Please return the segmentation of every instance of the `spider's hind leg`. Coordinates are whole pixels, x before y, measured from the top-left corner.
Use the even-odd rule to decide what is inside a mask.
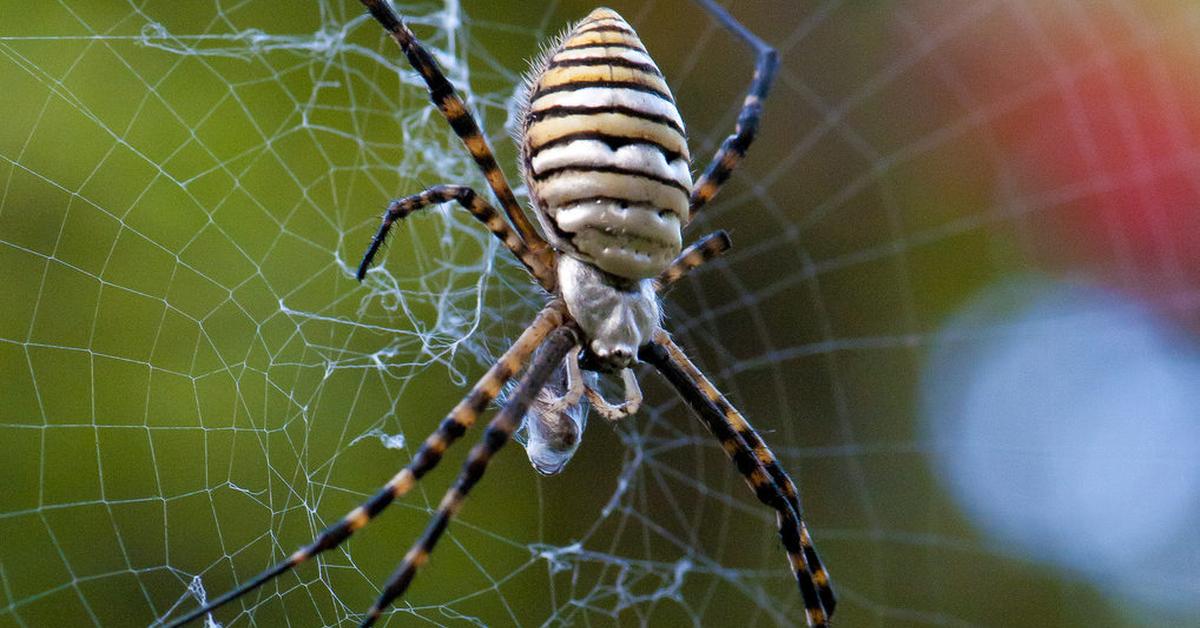
[[[737,120],[734,132],[725,139],[700,178],[694,184],[690,200],[690,218],[716,195],[722,186],[744,157],[756,135],[763,105],[775,76],[778,64],[778,52],[738,22],[722,7],[713,0],[696,0],[710,12],[719,23],[752,48],[756,54],[756,67]]]
[[[483,224],[528,268],[530,272],[545,288],[550,289],[554,283],[554,272],[545,262],[544,258],[535,255],[521,237],[489,203],[469,187],[458,185],[437,185],[417,194],[392,201],[385,212],[380,226],[363,257],[356,275],[359,281],[363,280],[369,267],[385,240],[393,224],[415,212],[437,204],[454,201],[466,209]]]
[[[681,279],[697,267],[702,265],[721,255],[731,248],[732,244],[728,233],[722,229],[701,238],[683,250],[659,276],[656,281],[657,287],[657,292],[661,295],[667,292]]]
[[[520,237],[546,265],[554,254],[546,242],[536,231],[518,203],[504,174],[498,165],[493,152],[481,129],[452,84],[438,66],[433,57],[417,39],[387,0],[361,0],[362,3],[399,46],[409,63],[425,82],[432,102],[447,121],[452,130],[461,140],[483,174],[510,222]]]

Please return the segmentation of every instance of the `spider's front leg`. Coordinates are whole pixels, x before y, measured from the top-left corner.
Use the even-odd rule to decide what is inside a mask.
[[[462,507],[470,491],[483,476],[492,458],[512,437],[535,396],[547,383],[570,349],[580,341],[574,324],[565,324],[552,332],[536,358],[522,377],[514,393],[487,427],[481,440],[470,452],[454,485],[448,490],[422,536],[411,548],[384,587],[380,596],[364,616],[361,626],[373,625],[393,601],[404,593],[414,578],[418,569],[427,562],[431,553],[452,519]]]
[[[582,347],[577,345],[567,355],[564,359],[561,368],[565,370],[565,390],[556,395],[551,386],[544,387],[538,394],[538,400],[543,412],[550,413],[560,413],[578,404],[588,388],[579,366],[577,357]]]
[[[690,360],[665,331],[660,330],[652,341],[640,349],[639,357],[660,371],[701,418],[709,430],[721,440],[724,449],[760,500],[777,511],[781,537],[805,601],[807,621],[810,626],[827,626],[837,604],[828,573],[814,547],[811,536],[802,517],[803,512],[796,487],[757,432]],[[728,251],[732,243],[725,231],[718,231],[700,239],[685,249],[659,276],[656,285],[661,296],[691,271]]]
[[[615,422],[637,413],[643,400],[642,392],[638,381],[632,369],[626,368],[621,370],[624,393],[624,401],[619,404],[612,404],[607,401],[598,390],[587,386],[585,392],[589,401],[599,414],[607,420]]]
[[[471,188],[459,185],[437,185],[418,194],[392,201],[385,212],[380,226],[362,259],[356,275],[359,281],[363,280],[375,256],[385,241],[392,224],[419,210],[454,200],[482,223],[522,262],[545,289],[552,290],[555,282],[555,273],[542,258],[535,254],[521,237],[492,206]]]
[[[733,407],[664,331],[660,331],[652,342],[642,347],[639,357],[656,368],[694,411],[709,431],[720,440],[722,448],[760,501],[776,510],[780,537],[804,601],[807,623],[810,628],[826,628],[836,607],[836,600],[827,571],[819,558],[804,520],[797,490],[789,476],[783,471],[774,455],[742,414]]]
[[[277,564],[235,588],[176,619],[169,622],[168,626],[176,628],[205,616],[218,608],[251,592],[284,573],[343,543],[395,501],[408,493],[422,477],[438,465],[447,449],[463,436],[498,395],[503,387],[525,364],[547,337],[567,323],[563,304],[557,300],[542,310],[526,330],[449,413],[419,447],[412,460],[370,498],[333,523],[308,544],[302,547]]]

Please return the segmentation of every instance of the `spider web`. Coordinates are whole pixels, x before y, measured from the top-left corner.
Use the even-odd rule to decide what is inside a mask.
[[[669,329],[760,429],[800,486],[817,542],[836,579],[843,625],[1101,625],[1196,624],[1200,557],[1189,532],[1200,522],[1197,397],[1200,263],[1199,12],[1188,1],[742,2],[739,3],[734,14],[781,51],[782,69],[751,156],[688,235],[731,229],[736,249],[683,281],[665,305]],[[408,460],[421,440],[519,332],[544,300],[517,265],[463,212],[443,207],[406,221],[362,286],[352,272],[387,200],[441,182],[484,183],[391,43],[355,2],[243,2],[5,3],[0,31],[0,437],[5,490],[0,492],[0,620],[6,625],[146,625],[180,613],[275,563],[358,503]],[[594,418],[579,453],[560,477],[539,478],[514,444],[498,458],[390,621],[452,625],[794,625],[803,608],[774,534],[774,516],[751,498],[715,443],[652,373],[643,372],[646,409],[613,429]],[[337,625],[355,622],[437,505],[469,446],[461,445],[410,495],[346,544],[216,614],[224,625]],[[580,3],[447,3],[400,6],[490,132],[502,165],[515,162],[504,128],[524,61],[564,25],[592,8]],[[644,39],[677,92],[695,155],[708,157],[732,127],[753,65],[750,53],[691,4],[616,2]]]

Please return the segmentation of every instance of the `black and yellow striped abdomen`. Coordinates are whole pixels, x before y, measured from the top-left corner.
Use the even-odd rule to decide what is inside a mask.
[[[564,253],[594,265],[611,274],[630,279],[654,278],[681,250],[681,226],[687,222],[691,188],[690,161],[683,122],[663,76],[628,23],[612,10],[598,8],[572,29],[536,63],[527,88],[520,138],[524,175],[544,229],[552,243]]]

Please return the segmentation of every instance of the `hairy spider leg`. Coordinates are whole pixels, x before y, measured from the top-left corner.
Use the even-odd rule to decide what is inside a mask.
[[[544,288],[551,290],[556,277],[553,268],[546,266],[542,258],[532,252],[524,241],[490,204],[469,187],[458,185],[437,185],[418,194],[392,201],[384,213],[381,225],[363,257],[356,276],[359,281],[363,280],[372,261],[384,242],[393,223],[404,219],[412,213],[430,206],[454,200],[482,223],[524,264]]]
[[[471,450],[454,485],[447,491],[430,523],[420,538],[411,548],[387,582],[381,595],[365,616],[360,626],[372,626],[392,602],[404,593],[415,577],[417,571],[427,560],[454,515],[459,511],[472,487],[482,478],[491,459],[512,437],[534,398],[547,382],[569,351],[579,343],[579,335],[570,325],[557,328],[547,339],[540,352],[521,379],[513,395],[487,427],[479,443]]]
[[[402,50],[410,64],[424,80],[428,88],[431,100],[470,153],[480,169],[512,225],[534,254],[543,258],[543,265],[553,265],[553,253],[548,244],[534,228],[517,201],[507,180],[478,124],[436,62],[386,0],[361,0],[373,17],[386,29]]]
[[[748,421],[703,374],[690,360],[678,345],[664,333],[658,337],[670,353],[672,360],[691,372],[702,389],[724,415],[737,433],[752,450],[767,472],[784,493],[797,515],[801,529],[801,541],[824,607],[828,615],[832,617],[836,604],[836,599],[831,587],[828,572],[824,567],[813,545],[804,519],[797,488],[788,474],[782,469],[773,453]]]
[[[799,586],[805,605],[806,619],[809,626],[827,626],[836,604],[827,573],[821,564],[801,515],[798,496],[793,483],[779,466],[774,456],[746,420],[707,379],[665,332],[659,331],[654,341],[644,346],[639,353],[640,358],[654,366],[671,384],[701,419],[709,431],[720,440],[723,449],[733,462],[759,500],[777,511],[780,536]]]
[[[256,589],[267,582],[325,551],[338,546],[375,517],[396,499],[406,494],[420,478],[436,466],[447,448],[459,438],[498,395],[504,384],[516,374],[551,332],[563,325],[565,308],[561,301],[555,301],[543,309],[527,329],[443,420],[437,429],[423,443],[411,461],[369,499],[323,531],[312,543],[301,548],[284,560],[245,583],[169,624],[173,627],[184,625]]]
[[[598,389],[585,386],[585,394],[593,409],[605,419],[613,422],[622,420],[637,413],[643,401],[643,394],[635,374],[631,368],[625,368],[620,371],[624,395],[623,401],[616,404],[611,403],[606,400]]]
[[[660,295],[669,291],[674,285],[678,281],[695,268],[726,252],[732,245],[729,235],[723,229],[701,238],[683,250],[659,276],[657,280],[658,291]]]
[[[695,0],[711,12],[720,23],[753,49],[756,54],[756,67],[735,126],[735,131],[724,140],[705,171],[693,186],[690,201],[689,220],[694,218],[697,212],[717,194],[721,187],[744,157],[755,137],[762,112],[762,107],[774,78],[778,64],[778,55],[776,51],[734,19],[727,11],[713,0]]]

